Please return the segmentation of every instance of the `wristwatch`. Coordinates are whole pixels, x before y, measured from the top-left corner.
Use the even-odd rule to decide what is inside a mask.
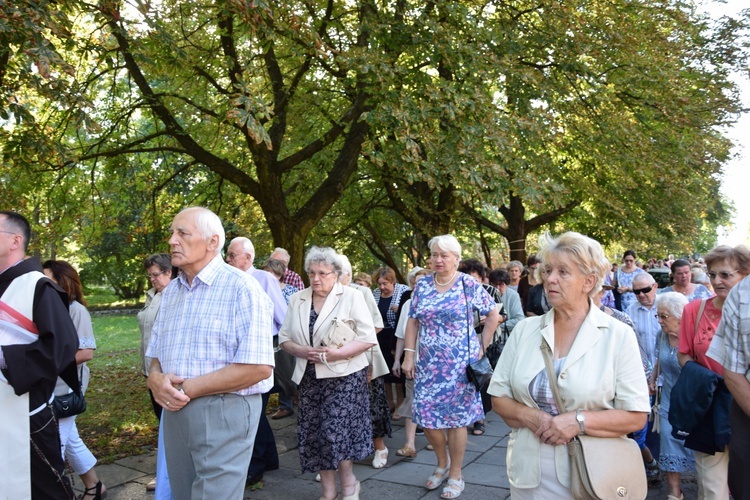
[[[585,418],[581,410],[576,410],[576,419],[578,423],[580,431],[580,434],[585,434],[585,430],[584,426]]]

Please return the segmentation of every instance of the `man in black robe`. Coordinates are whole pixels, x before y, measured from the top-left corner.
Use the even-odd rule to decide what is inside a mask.
[[[28,393],[30,417],[30,457],[18,457],[20,460],[31,460],[31,499],[64,499],[75,498],[70,483],[65,475],[58,428],[52,409],[51,400],[58,375],[71,387],[78,389],[75,355],[78,345],[77,333],[68,312],[67,294],[42,274],[42,267],[38,258],[25,259],[30,237],[30,226],[25,218],[13,212],[0,211],[0,300],[13,306],[12,310],[22,322],[32,320],[31,328],[38,332],[38,340],[25,344],[3,345],[0,357],[0,369],[17,396]],[[13,450],[4,447],[3,453],[13,453]]]

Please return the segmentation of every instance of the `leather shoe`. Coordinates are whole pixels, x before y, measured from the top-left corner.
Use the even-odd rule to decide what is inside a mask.
[[[294,414],[293,410],[283,409],[278,409],[271,417],[271,419],[276,420],[285,418],[290,416]]]
[[[246,486],[251,487],[262,481],[263,477],[263,472],[259,473],[248,477],[246,481]]]

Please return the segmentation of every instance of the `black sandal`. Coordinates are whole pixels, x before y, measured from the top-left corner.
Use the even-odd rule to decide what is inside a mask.
[[[478,436],[483,435],[485,431],[485,426],[484,422],[482,422],[478,421],[474,423],[473,432],[472,430],[473,435]]]
[[[80,498],[82,500],[85,498],[93,495],[93,500],[101,500],[107,497],[107,493],[106,489],[102,494],[102,488],[103,486],[101,481],[98,481],[96,485],[90,488],[85,489],[83,494]]]

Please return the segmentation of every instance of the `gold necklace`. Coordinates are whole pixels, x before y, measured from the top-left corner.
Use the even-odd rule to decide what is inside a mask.
[[[445,283],[441,283],[438,281],[438,277],[436,273],[435,275],[435,283],[440,286],[445,286],[451,283],[451,282],[455,277],[458,271],[456,269],[450,279],[446,282]]]

